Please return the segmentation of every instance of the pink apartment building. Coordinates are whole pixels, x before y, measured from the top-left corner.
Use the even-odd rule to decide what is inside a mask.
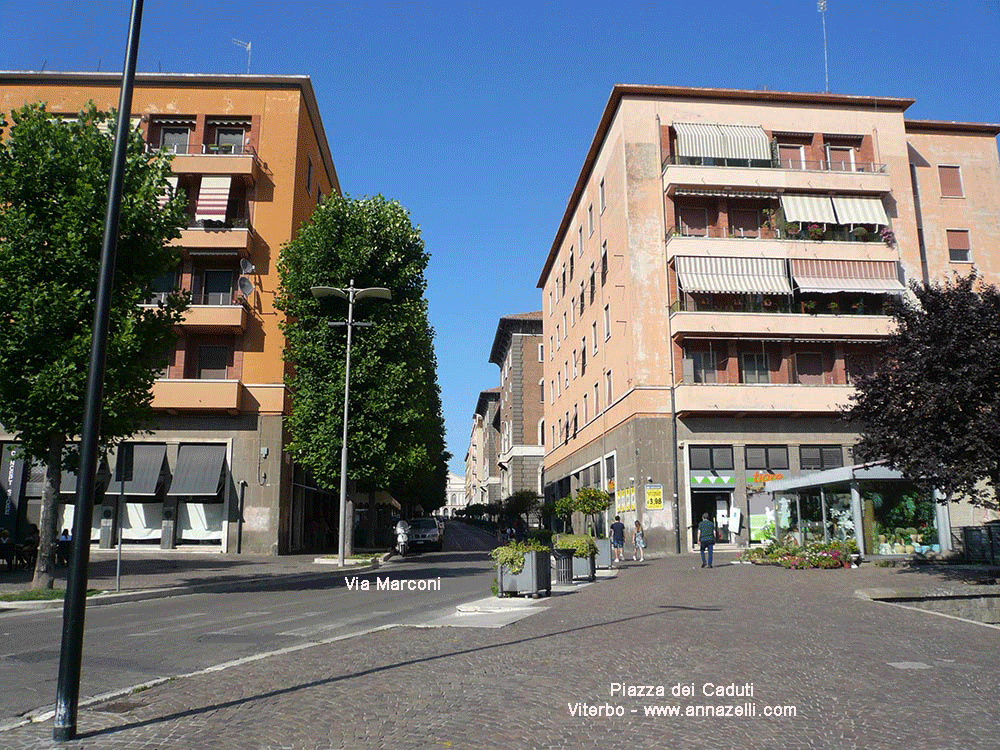
[[[905,294],[908,282],[941,279],[976,268],[988,282],[1000,283],[1000,173],[996,140],[1000,125],[907,120],[912,99],[621,85],[614,87],[538,280],[543,297],[545,428],[544,488],[548,497],[560,497],[588,485],[610,490],[626,525],[640,518],[654,550],[682,550],[692,543],[691,526],[703,511],[715,516],[731,544],[746,545],[766,520],[750,498],[769,480],[850,465],[856,434],[839,417],[856,377],[877,366],[877,346],[891,328],[883,307],[890,295]],[[824,498],[806,513],[835,513],[838,499]],[[955,522],[976,522],[969,509],[957,509]]]

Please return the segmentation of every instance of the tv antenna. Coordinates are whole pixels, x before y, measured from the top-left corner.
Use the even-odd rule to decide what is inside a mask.
[[[249,76],[251,68],[251,52],[252,42],[244,42],[240,40],[236,39],[232,39],[232,43],[245,49],[247,53],[247,68],[246,72]]]
[[[830,93],[829,79],[827,41],[827,36],[825,16],[827,8],[827,4],[826,0],[818,0],[817,4],[817,8],[822,17],[823,35],[824,62],[825,76],[825,93]]]

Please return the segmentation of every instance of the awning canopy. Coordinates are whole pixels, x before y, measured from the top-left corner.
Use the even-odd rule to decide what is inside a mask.
[[[133,479],[124,483],[125,494],[129,496],[143,496],[152,497],[156,496],[162,475],[165,476],[166,452],[166,444],[153,444],[135,443],[133,450]],[[118,487],[113,487],[112,492],[120,491]]]
[[[783,259],[765,258],[740,258],[677,256],[674,262],[680,284],[684,292],[721,293],[751,293],[792,295],[792,290]]]
[[[201,184],[196,204],[195,221],[205,220],[225,221],[230,188],[232,178],[228,176],[211,176],[207,175],[202,177]]]
[[[738,125],[718,125],[726,141],[729,158],[757,160],[771,160],[771,142],[760,126]]]
[[[773,199],[778,196],[775,192],[756,191],[744,190],[727,190],[716,188],[707,188],[677,187],[674,192],[675,196],[725,197],[730,198],[765,199]]]
[[[811,222],[829,224],[838,224],[830,196],[785,194],[780,199],[785,216],[785,220],[789,222]]]
[[[791,270],[794,281],[802,292],[830,293],[839,291],[881,293],[901,293],[906,289],[899,280],[895,261],[827,260],[803,259],[791,259]]]
[[[682,157],[695,157],[726,158],[728,153],[722,133],[716,125],[692,123],[674,123],[674,127],[677,134],[677,141],[678,155]]]
[[[226,449],[225,444],[212,444],[208,445],[183,445],[179,447],[177,466],[168,494],[170,496],[186,496],[213,497],[217,495],[222,487],[223,473],[225,467]]]
[[[771,141],[761,127],[749,125],[723,125],[707,123],[690,123],[674,122],[673,126],[677,134],[678,155],[682,157],[725,158],[755,160],[771,160]]]
[[[78,477],[77,473],[64,470],[61,473],[60,488],[60,495],[68,494],[75,495],[77,488],[77,481]],[[102,458],[99,464],[95,478],[95,482],[96,488],[106,487],[110,481],[111,475],[108,462],[106,458]]]
[[[178,183],[178,175],[168,175],[166,179],[169,187],[158,197],[158,203],[161,208],[176,194]]]
[[[872,196],[833,196],[832,201],[840,224],[873,224],[883,226],[888,226],[888,219],[881,198]]]

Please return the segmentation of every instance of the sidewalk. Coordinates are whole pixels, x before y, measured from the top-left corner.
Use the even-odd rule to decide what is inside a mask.
[[[938,750],[996,747],[997,681],[1000,665],[998,629],[857,598],[855,589],[958,587],[976,571],[875,568],[793,571],[770,567],[723,564],[702,571],[697,556],[687,555],[626,565],[618,576],[539,603],[544,611],[500,629],[458,628],[393,628],[179,679],[80,711],[80,739],[60,747],[116,749],[159,747],[240,750],[360,748],[655,748],[662,747],[875,750],[917,747]],[[2,733],[0,745],[11,750],[53,747],[48,721]],[[734,715],[710,718],[683,715],[707,705]],[[724,694],[705,697],[706,684]],[[763,716],[776,705],[785,716]]]

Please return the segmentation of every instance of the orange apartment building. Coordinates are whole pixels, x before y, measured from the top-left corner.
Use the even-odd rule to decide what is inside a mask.
[[[988,282],[1000,283],[1000,172],[997,149],[998,125],[910,120],[904,116],[913,99],[623,85],[614,87],[538,280],[543,295],[546,495],[557,498],[589,485],[609,489],[627,527],[638,517],[654,550],[686,549],[693,543],[691,528],[705,511],[715,518],[732,544],[745,546],[766,520],[750,500],[766,481],[850,465],[856,434],[839,418],[857,376],[877,366],[877,344],[889,334],[891,319],[882,312],[888,296],[905,294],[908,282],[941,279],[976,268]],[[810,513],[851,513],[826,497]],[[966,506],[951,509],[955,522],[981,522]]]
[[[278,554],[317,546],[308,530],[330,504],[283,450],[286,440],[282,416],[290,409],[284,378],[282,315],[273,307],[278,285],[276,265],[282,245],[291,239],[322,198],[340,189],[310,78],[303,76],[140,74],[136,77],[132,117],[151,150],[165,149],[173,153],[173,183],[189,197],[189,224],[174,243],[183,257],[176,277],[159,280],[155,294],[177,287],[191,292],[192,300],[167,367],[152,389],[156,419],[151,432],[136,438],[134,479],[125,485],[124,540],[171,546],[188,543],[217,544],[222,551]],[[16,73],[0,73],[0,105],[6,112],[30,102],[45,101],[51,113],[73,115],[89,101],[106,110],[117,106],[121,76],[97,73]],[[92,538],[103,546],[113,545],[118,486],[99,493]],[[42,475],[35,469],[21,467],[19,485],[12,489],[26,501],[28,517],[36,513]],[[63,496],[71,503],[76,477],[63,476]],[[71,526],[72,506],[65,511],[62,526]],[[3,472],[6,479],[10,461],[5,449]]]

